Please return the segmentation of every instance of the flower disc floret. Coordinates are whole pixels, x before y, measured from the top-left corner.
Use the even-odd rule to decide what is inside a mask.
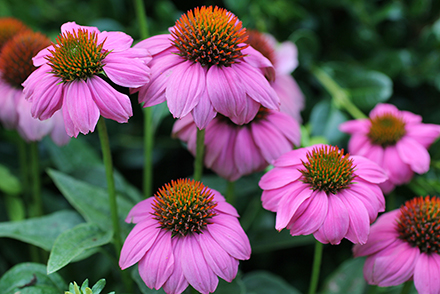
[[[401,214],[397,222],[397,229],[399,234],[399,238],[409,243],[414,247],[418,247],[421,252],[430,253],[440,253],[440,199],[437,197],[420,197],[407,201],[400,209]]]
[[[201,183],[197,181],[185,179],[185,180],[180,179],[164,185],[156,194],[153,205],[154,211],[153,216],[159,223],[161,228],[172,232],[173,237],[177,235],[185,236],[191,233],[202,233],[203,229],[210,223],[210,219],[216,215],[215,208],[217,204],[213,200],[214,197],[209,189]]]
[[[178,20],[171,34],[173,38],[173,45],[179,49],[179,55],[185,59],[200,63],[203,66],[221,65],[228,66],[238,61],[236,60],[244,55],[240,52],[249,45],[240,46],[247,38],[246,29],[242,27],[242,22],[230,12],[222,8],[209,6],[209,7],[202,6],[189,11]]]
[[[30,27],[29,29],[24,23],[17,19],[11,17],[7,17],[5,18],[0,18],[0,50],[5,44],[5,43],[18,33],[26,31],[30,31]]]
[[[70,82],[76,80],[86,80],[96,74],[102,72],[104,64],[102,62],[109,53],[109,51],[103,50],[105,39],[102,43],[98,44],[98,38],[96,33],[88,30],[79,28],[78,30],[71,31],[67,31],[57,37],[56,44],[53,44],[54,50],[48,49],[52,54],[46,57],[48,63],[52,68],[52,73],[56,76],[62,79],[63,82]]]
[[[406,134],[405,123],[402,118],[396,116],[390,113],[385,113],[385,114],[371,118],[370,117],[371,125],[370,129],[367,135],[374,144],[380,145],[383,147],[394,145]]]
[[[328,193],[336,194],[340,190],[346,188],[353,180],[355,178],[353,160],[349,158],[349,154],[345,154],[343,149],[339,150],[338,147],[325,145],[319,148],[316,148],[307,153],[307,161],[301,161],[305,169],[298,170],[303,174],[303,182],[310,184],[314,191],[319,190]]]
[[[25,31],[18,34],[8,41],[4,46],[2,50],[2,54],[0,56],[0,72],[6,73],[2,77],[8,84],[16,88],[22,89],[21,85],[26,79],[36,68],[32,62],[32,57],[36,55],[41,50],[51,44],[49,39],[41,33],[29,31]]]

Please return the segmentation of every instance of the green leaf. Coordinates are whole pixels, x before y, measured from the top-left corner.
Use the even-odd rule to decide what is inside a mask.
[[[66,286],[65,283],[57,273],[49,275],[46,274],[46,266],[35,263],[21,263],[13,267],[0,278],[0,293],[5,294],[59,294],[64,292]]]
[[[20,193],[21,191],[20,181],[13,175],[10,172],[8,168],[3,165],[0,165],[0,180],[1,178],[0,185],[0,191],[2,191],[7,194],[11,195],[15,195]]]
[[[255,271],[244,275],[243,281],[246,287],[246,294],[266,294],[268,293],[273,294],[300,294],[300,292],[292,286],[285,281],[280,277],[271,273],[263,271]]]
[[[158,290],[148,288],[140,276],[138,270],[138,266],[136,265],[131,271],[131,276],[137,285],[142,294],[165,294],[164,290],[162,288]]]
[[[57,237],[63,232],[70,229],[84,221],[79,214],[73,211],[65,211],[60,211],[46,216],[28,219],[22,221],[12,222],[6,222],[0,223],[0,237],[8,237],[32,244],[45,250],[50,251]]]
[[[341,88],[346,90],[354,104],[363,110],[368,111],[373,108],[377,104],[387,101],[391,97],[393,89],[393,84],[391,79],[386,75],[377,71],[367,70],[361,67],[351,65],[351,64],[340,62],[329,62],[322,66],[323,70],[332,77]]]
[[[5,195],[5,203],[7,212],[10,220],[13,221],[19,221],[25,219],[25,211],[24,204],[20,196],[18,195]]]
[[[338,269],[327,279],[323,288],[322,294],[343,294],[347,293],[354,294],[362,294],[367,284],[366,283],[363,276],[363,269],[365,258],[355,258],[346,261],[340,265]]]
[[[112,231],[110,230],[103,231],[97,224],[89,223],[83,223],[59,235],[55,242],[49,257],[47,269],[48,273],[52,273],[60,269],[70,263],[70,261],[85,251],[85,250],[101,246],[110,242],[112,238]]]
[[[77,211],[89,222],[98,224],[102,230],[112,230],[111,215],[108,202],[108,194],[107,190],[76,179],[61,172],[49,169],[48,173],[60,191]],[[135,204],[122,197],[117,197],[118,216],[119,216],[121,227],[122,233],[126,235],[130,229],[130,226],[124,222],[124,221],[133,205]]]
[[[246,292],[246,288],[241,278],[238,275],[232,282],[228,282],[220,278],[219,277],[219,282],[217,287],[215,291],[216,294],[228,294],[232,293],[237,294],[245,294]]]

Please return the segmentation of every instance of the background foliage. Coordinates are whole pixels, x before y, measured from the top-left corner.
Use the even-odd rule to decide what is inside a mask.
[[[218,5],[232,11],[243,21],[244,26],[273,34],[279,41],[292,40],[299,48],[299,66],[293,74],[306,97],[306,107],[303,113],[303,146],[320,141],[346,147],[348,137],[337,129],[340,123],[352,118],[343,106],[345,99],[349,99],[366,115],[377,103],[386,101],[406,110],[422,115],[424,122],[440,124],[440,109],[438,101],[440,86],[440,2],[431,0],[271,0],[178,1],[153,0],[145,2],[151,36],[165,32],[182,13],[198,5]],[[22,194],[14,132],[0,129],[0,138],[0,284],[0,293],[12,293],[32,278],[31,271],[42,275],[32,291],[43,288],[56,293],[67,289],[70,280],[81,284],[87,277],[93,284],[104,276],[107,282],[106,290],[122,293],[118,269],[111,258],[112,250],[108,233],[111,227],[106,200],[105,179],[97,134],[81,136],[61,149],[45,139],[39,146],[42,173],[45,216],[35,219],[12,222],[24,213],[14,206],[14,198]],[[261,173],[242,178],[236,185],[237,208],[241,216],[241,222],[251,241],[253,252],[250,260],[241,263],[241,274],[232,284],[221,282],[217,293],[270,293],[303,293],[307,291],[313,253],[313,237],[291,237],[286,230],[278,232],[274,229],[274,214],[262,209],[258,184]],[[119,0],[18,0],[2,0],[0,4],[0,16],[13,16],[54,39],[63,23],[71,20],[82,25],[96,26],[101,30],[121,30],[140,40],[133,1]],[[122,221],[131,207],[141,199],[143,153],[142,136],[142,112],[136,97],[132,96],[134,115],[126,125],[107,121],[117,175],[116,183],[119,196],[119,213]],[[173,119],[163,104],[155,107],[154,189],[173,179],[191,176],[193,158],[180,142],[170,138]],[[350,242],[344,240],[339,246],[325,246],[320,286],[321,293],[363,293],[369,290],[362,278],[363,259],[352,260]],[[395,190],[395,203],[387,203],[389,209],[397,208],[404,200],[420,195],[439,195],[440,152],[438,141],[430,149],[431,169],[427,174],[415,176],[411,183]],[[203,182],[207,185],[222,192],[226,191],[226,182],[206,169]],[[26,263],[32,260],[30,244],[40,248],[37,253],[42,264]],[[142,293],[156,293],[146,288],[133,270],[133,275]],[[385,288],[380,293],[398,293],[399,287]],[[131,227],[122,222],[125,238]],[[69,253],[69,260],[58,258]],[[57,238],[65,234],[74,239]],[[15,273],[24,279],[13,278]],[[46,270],[54,273],[46,277]]]

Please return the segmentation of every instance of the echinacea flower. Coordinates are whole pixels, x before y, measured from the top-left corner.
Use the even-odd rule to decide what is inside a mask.
[[[302,119],[300,113],[304,106],[304,96],[300,88],[291,74],[298,65],[298,61],[297,57],[298,53],[297,48],[293,42],[287,41],[280,43],[270,34],[264,34],[254,30],[247,30],[248,39],[245,42],[261,53],[273,64],[275,71],[275,77],[269,82],[279,97],[280,99],[280,111],[284,112],[290,115],[300,123]]]
[[[32,57],[50,44],[50,40],[43,34],[28,30],[19,33],[6,42],[0,54],[0,120],[7,129],[17,129],[21,136],[27,141],[39,141],[46,135],[51,134],[52,140],[58,145],[65,145],[70,139],[65,130],[61,112],[55,113],[53,117],[45,121],[41,121],[31,116],[31,103],[24,98],[22,83],[36,68],[32,62]]]
[[[407,111],[399,111],[394,105],[388,104],[379,104],[371,111],[368,119],[361,119],[349,121],[340,125],[340,130],[347,133],[351,134],[348,147],[348,151],[352,154],[364,156],[375,162],[384,169],[390,179],[381,185],[384,193],[389,193],[394,189],[396,185],[401,185],[408,182],[412,179],[414,172],[421,174],[429,171],[430,161],[430,156],[427,150],[432,143],[440,136],[440,125],[426,124],[422,123],[422,117]]]
[[[288,114],[278,111],[271,110],[261,107],[259,112],[253,120],[246,124],[242,125],[237,125],[228,118],[218,114],[205,129],[205,150],[204,163],[206,167],[211,169],[220,176],[230,181],[234,181],[245,175],[262,170],[268,166],[272,161],[300,144],[300,128],[298,122]],[[196,151],[197,128],[191,115],[176,121],[173,127],[172,136],[178,138],[187,144],[188,149],[195,157]]]
[[[44,120],[52,116],[57,110],[62,109],[67,135],[76,137],[80,133],[86,134],[93,131],[100,116],[122,123],[127,122],[132,113],[131,103],[128,96],[117,91],[105,80],[107,78],[119,86],[128,87],[140,87],[149,82],[150,70],[147,64],[151,58],[147,50],[140,48],[129,48],[134,40],[123,32],[101,32],[95,27],[80,26],[73,22],[69,22],[62,25],[60,34],[52,45],[41,51],[33,59],[34,65],[38,67],[23,84],[26,97],[32,102],[32,116]]]
[[[398,209],[382,214],[371,227],[369,239],[366,244],[353,246],[354,257],[367,256],[364,267],[364,277],[369,284],[385,287],[398,285],[412,279],[419,294],[440,294],[440,199],[436,197],[418,197],[408,201]]]
[[[261,199],[263,207],[268,210],[276,212],[276,229],[281,230],[285,228],[289,229],[292,236],[313,234],[319,242],[324,243],[339,244],[341,240],[345,238],[356,244],[365,244],[368,238],[370,224],[377,218],[378,213],[385,210],[385,202],[383,193],[377,184],[385,181],[387,177],[381,168],[373,162],[361,156],[350,156],[337,148],[329,145],[316,145],[298,149],[286,153],[273,162],[274,168],[270,170],[261,178],[259,185],[263,190]]]
[[[244,43],[246,39],[246,30],[236,16],[224,9],[210,6],[206,7],[202,6],[189,11],[180,18],[170,30],[170,34],[157,35],[142,41],[135,45],[136,48],[146,48],[151,52],[153,59],[150,65],[152,74],[150,83],[139,89],[139,102],[144,102],[144,107],[152,106],[167,101],[168,108],[175,118],[181,118],[191,113],[198,128],[203,130],[214,117],[218,113],[230,118],[233,122],[240,125],[247,123],[253,119],[258,112],[260,104],[269,109],[279,109],[279,98],[264,76],[264,72],[274,72],[272,65],[269,60],[256,50]]]
[[[26,31],[30,31],[32,30],[28,27],[21,21],[15,18],[11,17],[1,17],[0,20],[0,50],[8,40],[12,39],[11,38],[19,33]]]
[[[211,293],[216,289],[218,282],[217,276],[229,282],[233,280],[237,273],[239,261],[249,259],[251,251],[249,240],[240,225],[237,212],[233,206],[227,203],[220,193],[206,187],[202,184],[193,180],[180,179],[164,186],[152,197],[140,202],[132,208],[126,220],[136,224],[128,236],[122,248],[119,264],[122,270],[138,263],[139,274],[148,287],[158,289],[162,287],[167,294],[178,294],[183,292],[189,284],[201,293]]]

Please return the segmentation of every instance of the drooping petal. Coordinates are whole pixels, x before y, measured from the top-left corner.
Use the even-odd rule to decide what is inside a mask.
[[[330,243],[334,245],[338,245],[346,235],[348,231],[350,218],[346,207],[336,194],[328,194],[328,209],[326,217],[318,231],[314,233],[314,237],[321,243]]]
[[[353,164],[355,167],[355,174],[359,177],[369,182],[378,184],[385,181],[389,178],[384,171],[379,165],[372,161],[366,158],[361,156],[354,155],[350,157],[353,159]]]
[[[65,107],[63,107],[62,110],[64,121],[65,129],[68,136],[73,137],[77,137],[80,131],[74,124],[70,116],[68,109]]]
[[[137,47],[144,48],[148,49],[151,54],[155,55],[171,47],[172,46],[171,35],[169,34],[162,34],[160,35],[156,35],[141,41],[134,45],[135,49]]]
[[[266,166],[267,164],[262,157],[259,150],[256,146],[249,128],[244,127],[238,130],[236,138],[236,142],[234,150],[234,160],[236,164],[238,170],[240,174],[245,175],[257,170],[262,167]]]
[[[305,97],[296,81],[295,81],[291,75],[282,75],[278,74],[275,81],[271,83],[272,86],[280,99],[280,111],[289,115],[299,123],[302,121],[300,111],[304,109],[305,105]]]
[[[54,49],[53,45],[51,45],[44,49],[43,49],[37,53],[37,55],[32,58],[33,63],[35,67],[38,67],[48,62],[46,58],[48,56],[52,54],[49,50],[53,51]]]
[[[81,133],[86,134],[94,131],[95,127],[100,116],[100,112],[85,81],[81,80],[71,82],[66,85],[64,104],[63,108],[66,108],[74,125]]]
[[[169,78],[166,90],[166,95],[168,107],[175,118],[179,118],[187,115],[199,102],[205,91],[205,69],[200,64],[196,63],[183,62],[174,67],[170,77]]]
[[[278,129],[288,140],[296,146],[300,146],[301,134],[300,127],[297,121],[290,116],[284,113],[280,112],[271,111],[270,118],[267,118],[267,120],[273,127]]]
[[[179,238],[172,238],[172,244],[173,250],[175,263],[174,264],[174,269],[172,273],[168,279],[163,286],[164,291],[168,294],[179,294],[183,292],[188,286],[188,282],[183,273],[183,272],[180,260],[185,259],[187,253],[183,243]]]
[[[118,52],[114,52],[116,53],[111,53],[104,59],[105,65],[103,68],[104,71],[111,81],[121,86],[135,88],[143,86],[150,81],[150,68],[144,63],[142,59],[136,58],[127,58],[119,56],[126,53],[119,54]]]
[[[140,260],[156,241],[160,231],[157,220],[150,217],[135,226],[129,234],[123,245],[120,256],[119,262],[119,266],[123,269],[127,268],[138,262]]]
[[[96,76],[87,80],[87,85],[90,89],[93,98],[100,111],[101,115],[108,119],[112,119],[120,123],[124,123],[128,121],[129,117],[133,115],[132,111],[131,102],[128,96],[117,91],[107,83],[99,77]]]
[[[192,111],[192,115],[195,123],[198,128],[201,129],[205,129],[208,125],[215,117],[217,113],[214,109],[208,97],[207,98],[207,93],[205,90],[205,93],[201,96],[199,101]]]
[[[289,41],[285,41],[278,45],[275,52],[276,56],[276,61],[274,65],[276,69],[277,75],[280,74],[289,75],[295,70],[298,65],[298,50],[296,46],[293,42]],[[278,80],[278,75],[277,78]]]
[[[301,172],[297,169],[292,168],[288,167],[279,167],[272,169],[268,172],[262,176],[259,182],[260,189],[267,190],[276,189],[284,186],[297,180],[302,176]]]
[[[103,48],[103,49],[109,51],[116,52],[129,49],[131,46],[133,42],[133,38],[127,34],[123,32],[117,31],[112,31],[110,32],[104,31],[100,33],[99,33],[97,37],[98,37],[98,44],[100,44],[104,41]]]
[[[174,270],[174,262],[175,264],[174,255],[172,250],[171,237],[171,233],[161,230],[155,239],[153,243],[144,256],[139,262],[139,272],[142,279],[148,287],[158,289],[162,287]],[[150,236],[146,236],[147,239]]]
[[[439,125],[429,124],[414,124],[416,125],[411,125],[407,126],[406,130],[407,130],[406,136],[413,138],[413,139],[424,147],[427,148],[440,136],[440,127]]]
[[[409,182],[413,176],[413,172],[408,164],[404,162],[398,152],[396,146],[387,146],[384,151],[383,166],[384,170],[388,175],[391,182],[396,185],[400,185]]]
[[[429,254],[425,253],[421,253],[419,257],[415,266],[414,273],[414,284],[416,289],[419,293],[428,294],[435,294],[440,293],[440,256],[436,253]]]
[[[79,25],[74,22],[66,22],[68,23],[64,23],[61,27],[61,33],[77,31],[79,29],[87,30],[87,31],[96,33],[97,34],[101,33],[100,32],[97,27],[87,26],[83,26]]]
[[[384,103],[380,103],[376,105],[374,109],[371,110],[370,115],[369,113],[370,118],[373,118],[378,116],[382,116],[385,114],[391,114],[396,117],[399,117],[399,111],[395,105]]]
[[[130,211],[126,219],[125,218],[125,222],[130,223],[134,223],[136,224],[140,222],[150,218],[153,211],[152,204],[154,200],[154,197],[150,197],[146,199],[137,203]]]
[[[346,133],[350,134],[361,133],[365,135],[369,132],[371,125],[371,123],[369,119],[358,119],[356,120],[352,120],[344,122],[339,125],[339,130]]]
[[[403,161],[411,166],[412,170],[419,174],[423,174],[429,170],[430,160],[430,156],[427,150],[420,144],[410,137],[404,136],[396,145],[397,150],[399,154]]]
[[[214,273],[226,281],[231,282],[235,277],[237,273],[238,269],[238,260],[229,255],[213,238],[207,230],[201,234],[198,234],[197,237],[201,250],[202,248],[203,255],[207,263]]]
[[[202,249],[197,241],[195,236],[185,236],[179,241],[182,242],[182,250],[184,247],[185,253],[185,258],[181,259],[180,261],[183,273],[186,279],[189,283],[195,289],[201,293],[209,293],[214,292],[216,288],[218,283],[218,279],[211,268],[208,265],[203,255]]]
[[[263,208],[270,211],[277,212],[279,203],[282,198],[286,197],[290,197],[291,193],[290,189],[275,189],[273,190],[263,190],[263,192],[261,198]],[[301,186],[302,182],[295,182],[291,185]]]
[[[370,145],[369,141],[371,140],[364,134],[353,134],[348,143],[348,151],[352,154],[361,154],[362,151],[361,150],[366,146],[368,146],[366,144]]]
[[[352,196],[355,197],[361,201],[367,210],[370,218],[370,224],[377,218],[378,212],[383,212],[385,209],[385,200],[381,190],[379,189],[377,185],[371,184],[364,181],[358,178],[355,183],[351,184],[349,189]]]
[[[274,161],[273,164],[276,167],[282,167],[291,166],[292,168],[297,165],[301,167],[302,168],[304,167],[302,163],[302,161],[307,161],[307,153],[312,151],[312,150],[316,148],[320,148],[324,144],[318,144],[311,146],[297,149],[287,152]]]

